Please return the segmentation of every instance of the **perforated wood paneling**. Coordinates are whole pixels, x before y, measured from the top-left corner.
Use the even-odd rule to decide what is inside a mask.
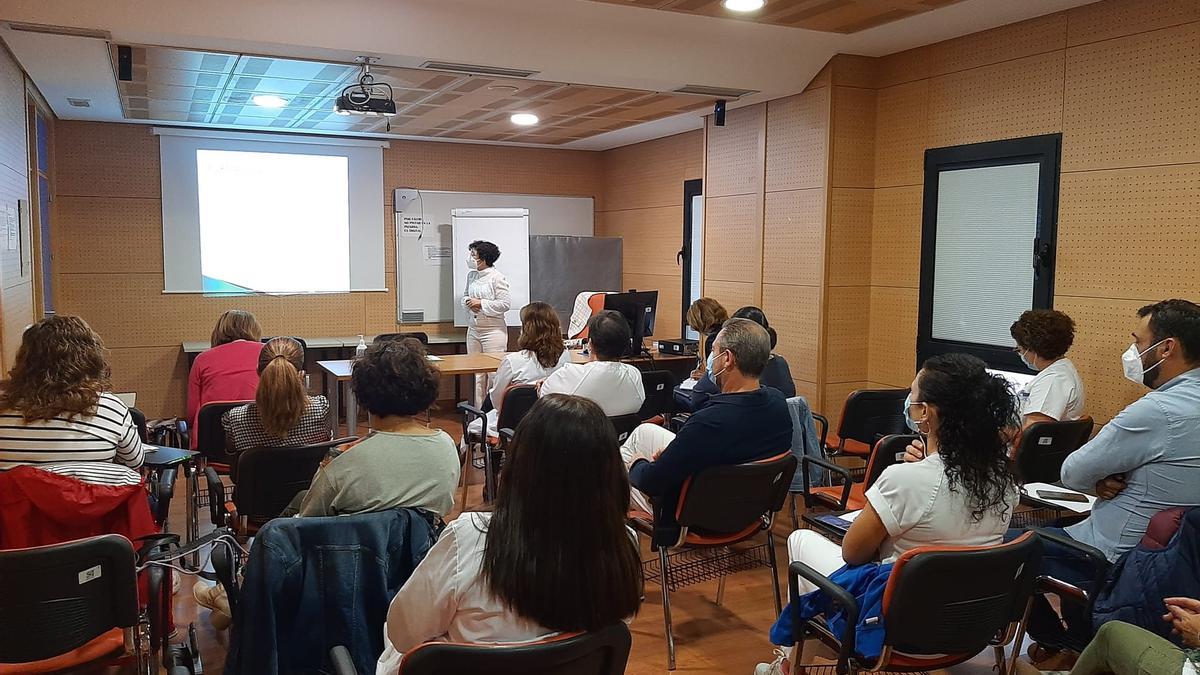
[[[804,397],[808,402],[811,409],[818,412],[822,409],[822,403],[819,389],[815,383],[801,380],[793,379],[796,389],[797,395]]]
[[[751,282],[725,281],[704,279],[702,290],[703,296],[715,299],[723,305],[731,315],[738,308],[749,305],[762,306],[762,301],[759,284]],[[772,327],[775,319],[771,317]]]
[[[704,227],[705,231],[704,280],[744,281],[757,282],[761,279],[762,202],[758,195],[743,195],[728,197],[705,197]]]
[[[931,45],[932,75],[944,74],[1062,49],[1066,46],[1067,12],[1057,13],[1002,26],[989,30],[975,33]]]
[[[904,187],[878,189],[874,191],[871,244],[871,285],[919,288],[923,186],[908,186]]]
[[[870,188],[874,186],[874,173],[876,126],[876,94],[874,90],[835,86],[833,92],[832,124],[833,128],[833,148],[830,185],[834,187],[853,187]]]
[[[1102,424],[1133,400],[1146,393],[1146,389],[1125,379],[1121,367],[1121,353],[1133,342],[1130,334],[1138,324],[1137,309],[1153,300],[1119,300],[1100,298],[1078,298],[1058,295],[1055,299],[1055,307],[1071,316],[1076,325],[1075,341],[1068,355],[1077,367],[1085,388],[1085,412]],[[1183,297],[1194,297],[1194,285],[1189,293]]]
[[[767,117],[766,190],[771,191],[821,187],[826,184],[830,95],[828,86],[797,95],[769,102]]]
[[[877,106],[875,144],[875,187],[885,187],[903,185],[917,185],[923,182],[924,152],[929,146],[928,133],[929,80],[921,80],[879,90],[877,96]]]
[[[753,194],[762,189],[766,103],[728,111],[725,126],[717,127],[712,124],[712,116],[706,117],[707,175],[704,188],[707,197]]]
[[[877,58],[848,54],[837,54],[829,61],[832,66],[831,83],[836,86],[844,86],[871,89],[876,88],[877,74]]]
[[[827,322],[825,355],[826,367],[825,379],[827,383],[863,380],[867,378],[870,317],[870,287],[866,286],[829,288],[826,297],[826,312]]]
[[[1057,293],[1067,295],[1138,299],[1194,296],[1200,285],[1200,164],[1178,166],[1062,174],[1055,288]]]
[[[827,281],[830,286],[856,286],[869,285],[871,276],[872,235],[871,228],[873,190],[861,189],[835,188],[831,192],[830,224],[828,230],[830,259],[827,265]]]
[[[622,247],[623,273],[661,274],[669,270],[678,271],[676,256],[682,242],[683,222],[683,206],[668,206],[663,207],[601,212],[596,214],[595,235],[602,237],[619,237],[623,239]],[[676,200],[682,202],[682,185],[680,185],[680,195]]]
[[[776,351],[787,359],[793,378],[811,382],[818,382],[818,355],[820,335],[820,289],[816,287],[806,287],[775,285],[764,285],[761,306],[778,335]]]
[[[1152,165],[1200,161],[1200,86],[1200,22],[1068,49],[1065,102],[1063,171]]]
[[[929,46],[923,46],[878,58],[876,80],[876,86],[882,88],[913,81],[928,78],[931,73],[932,61]]]
[[[375,334],[397,331],[397,296],[398,290],[394,272],[389,270],[385,275],[385,284],[388,289],[386,293],[373,292],[364,294],[364,322],[362,330],[365,334]],[[394,265],[384,269],[395,270]],[[349,334],[358,334],[357,329]],[[407,326],[403,329],[408,330]]]
[[[830,423],[830,434],[837,431],[845,401],[851,392],[861,389],[869,388],[868,382],[864,381],[851,382],[829,383],[824,388],[824,399],[823,404],[824,412]]]
[[[391,141],[391,146],[384,151],[384,187],[412,186],[427,190],[463,191],[568,196],[594,196],[601,190],[600,154],[594,152],[421,141]]]
[[[825,189],[811,189],[766,193],[764,214],[763,283],[820,286],[824,278],[824,239],[826,212],[825,205]]]
[[[828,62],[810,81],[804,90],[806,92],[824,87],[830,86],[832,82],[832,65]]]
[[[108,358],[112,371],[113,390],[120,392],[137,392],[137,406],[151,419],[173,416],[182,416],[186,414],[186,383],[188,372],[187,358],[178,346],[172,346],[139,348],[119,347],[108,350]]]
[[[656,313],[655,338],[674,338],[680,335],[681,325],[682,281],[680,275],[660,274],[636,274],[624,273],[622,280],[622,289],[650,290],[658,290],[658,303]],[[737,307],[729,307],[731,313]]]
[[[161,188],[158,138],[152,134],[149,126],[71,121],[57,123],[54,165],[56,177],[56,194],[66,196],[160,197]]]
[[[60,196],[56,201],[55,222],[58,236],[53,238],[56,249],[55,263],[59,269],[79,273],[163,272],[161,202],[157,199],[137,198]]]
[[[1106,0],[1068,10],[1068,45],[1073,46],[1174,26],[1189,22],[1200,21],[1200,4],[1194,0]]]
[[[277,300],[273,309],[277,315],[274,325],[278,332],[298,335],[311,334],[314,326],[319,326],[324,334],[341,335],[351,335],[364,332],[365,297],[371,293],[365,292],[353,293],[323,294],[312,296],[286,296],[273,299]],[[377,292],[378,296],[386,294]]]
[[[916,370],[916,346],[918,299],[918,289],[879,287],[871,288],[870,308],[871,322],[870,328],[868,377],[871,381],[886,383],[893,386],[908,386]]]
[[[666,206],[678,206],[682,204],[682,184],[685,180],[703,178],[703,130],[696,130],[673,136],[605,151],[600,155],[603,187],[596,204],[597,210],[631,209]]]

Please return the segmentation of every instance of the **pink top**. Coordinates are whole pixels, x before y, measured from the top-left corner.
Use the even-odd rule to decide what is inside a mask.
[[[199,409],[206,403],[217,401],[232,401],[253,400],[259,380],[257,369],[262,344],[258,342],[238,340],[205,351],[197,356],[192,366],[189,377],[187,414],[191,430],[191,446],[195,449],[197,440],[196,427]]]

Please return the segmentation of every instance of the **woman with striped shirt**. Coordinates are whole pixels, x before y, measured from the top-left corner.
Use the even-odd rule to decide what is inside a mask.
[[[122,485],[138,479],[134,470],[143,464],[144,450],[129,411],[123,403],[111,393],[110,371],[99,336],[81,318],[70,316],[51,316],[26,329],[9,378],[0,383],[0,472],[24,465],[31,465],[96,483]]]

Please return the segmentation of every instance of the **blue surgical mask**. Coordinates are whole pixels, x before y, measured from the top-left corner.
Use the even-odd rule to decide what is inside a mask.
[[[719,375],[725,371],[724,367],[721,371],[715,372],[713,371],[714,363],[714,359],[717,352],[713,352],[708,355],[706,363],[706,370],[710,379],[720,389],[720,384],[718,380]]]
[[[911,400],[911,392],[906,398],[904,402],[904,416],[906,424],[910,430],[918,434],[923,434],[919,428],[919,421],[915,420],[911,417],[910,409],[913,404]]]
[[[1038,372],[1039,370],[1028,358],[1026,355],[1029,352],[1018,352],[1020,358],[1024,365],[1035,372]]]

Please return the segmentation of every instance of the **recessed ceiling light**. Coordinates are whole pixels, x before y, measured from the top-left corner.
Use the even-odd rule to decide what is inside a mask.
[[[722,5],[728,10],[736,12],[752,12],[761,9],[765,4],[765,0],[722,0]]]
[[[486,88],[490,91],[495,91],[509,93],[516,93],[519,89],[518,87],[510,85],[491,85]]]
[[[514,124],[522,126],[529,126],[536,125],[539,121],[538,116],[530,113],[515,113],[510,116],[510,121]]]
[[[281,108],[287,106],[288,100],[279,96],[271,94],[259,94],[252,96],[251,100],[256,106],[267,108]]]

